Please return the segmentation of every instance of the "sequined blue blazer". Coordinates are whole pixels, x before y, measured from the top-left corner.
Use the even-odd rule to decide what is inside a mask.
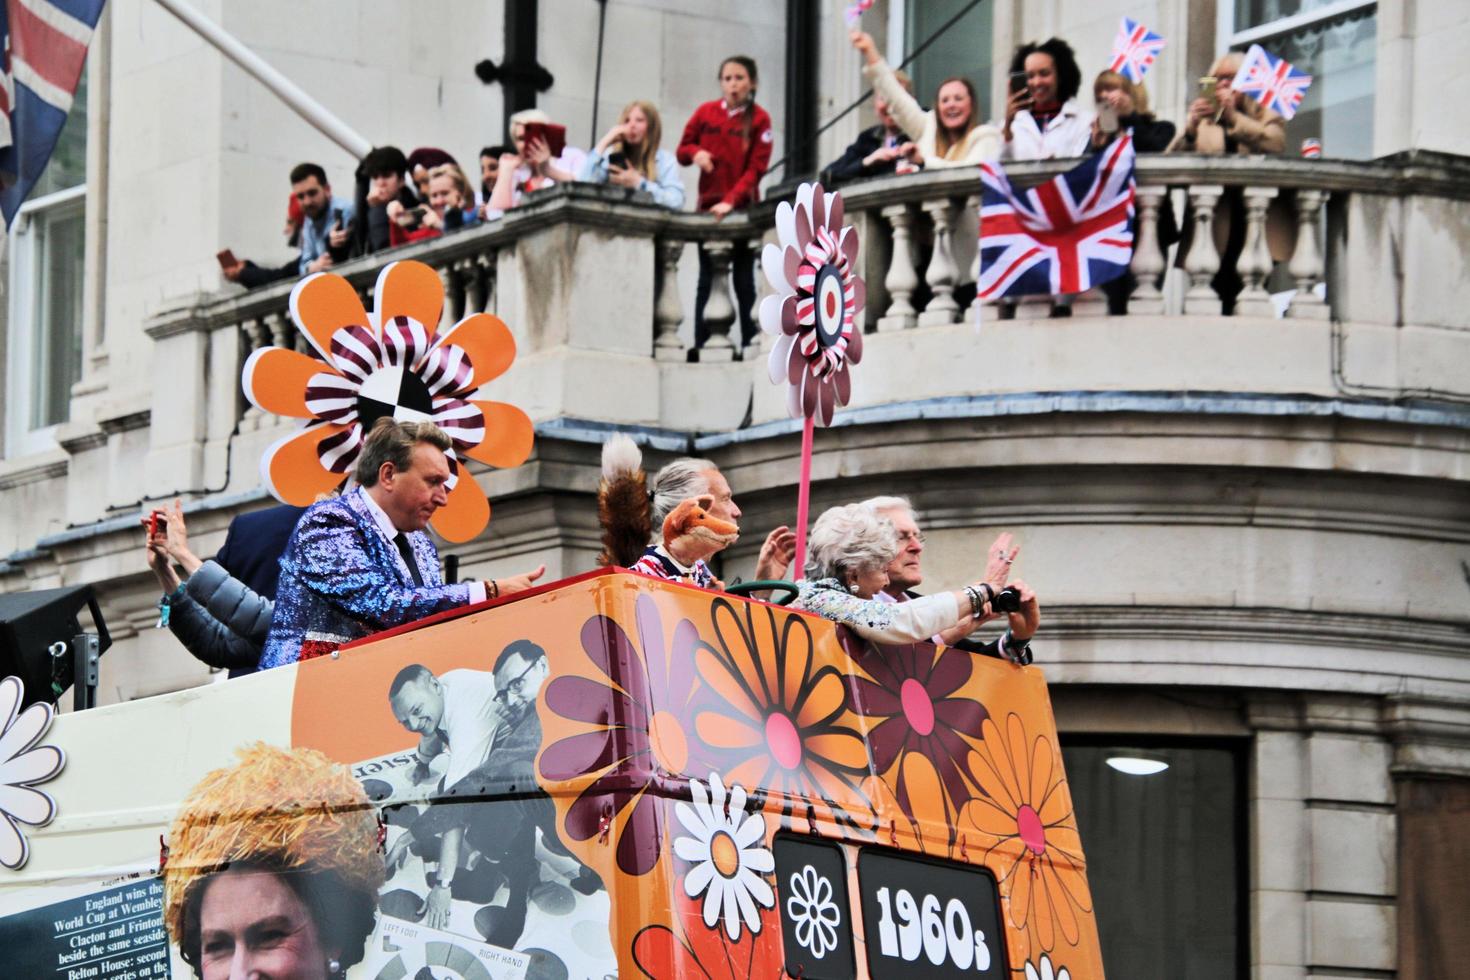
[[[419,530],[408,535],[425,586],[415,587],[392,544],[385,540],[375,523],[361,487],[346,494],[314,505],[301,517],[282,557],[274,614],[260,665],[262,669],[323,655],[352,640],[471,602],[470,584],[442,585],[438,553],[428,534]]]

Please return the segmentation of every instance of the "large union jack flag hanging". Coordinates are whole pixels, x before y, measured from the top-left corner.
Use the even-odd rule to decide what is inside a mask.
[[[1146,71],[1150,68],[1165,45],[1164,39],[1140,23],[1123,17],[1113,47],[1113,58],[1108,68],[1123,75],[1135,84],[1141,82]]]
[[[0,0],[0,206],[8,227],[49,160],[69,111],[95,27],[106,0]]]
[[[1125,274],[1132,259],[1135,192],[1134,153],[1131,136],[1124,134],[1104,150],[1041,186],[1016,194],[998,163],[982,163],[982,199],[980,215],[980,270],[977,290],[980,300],[1029,294],[1076,294]]]
[[[1284,119],[1289,120],[1295,115],[1313,78],[1282,59],[1274,58],[1259,45],[1252,44],[1232,82],[1232,89],[1252,96],[1262,105],[1280,114]]]

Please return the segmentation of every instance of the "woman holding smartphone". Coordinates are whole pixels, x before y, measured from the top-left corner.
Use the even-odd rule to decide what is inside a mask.
[[[1081,75],[1071,47],[1062,39],[1052,38],[1041,44],[1029,43],[1017,48],[1011,63],[1011,91],[1006,108],[1002,158],[1008,160],[1030,160],[1077,157],[1088,150],[1094,114],[1077,103],[1076,96],[1081,86]]]
[[[577,175],[580,181],[594,183],[609,183],[649,193],[658,205],[676,210],[683,206],[685,192],[674,155],[661,147],[661,119],[656,107],[648,101],[633,101],[623,109],[618,123],[607,132],[585,160]]]
[[[759,200],[759,183],[769,166],[773,138],[770,115],[755,103],[758,75],[755,60],[739,54],[723,60],[717,74],[723,98],[700,104],[688,121],[675,154],[680,164],[700,169],[697,209],[720,219]],[[756,298],[753,252],[746,241],[737,238],[733,247],[732,272],[743,344],[748,344],[758,329],[751,312]],[[695,315],[695,347],[701,347],[709,337],[703,310],[711,289],[712,268],[704,251],[700,250]]]
[[[1097,108],[1097,115],[1092,125],[1091,148],[1098,151],[1110,144],[1120,132],[1132,131],[1135,152],[1142,153],[1164,152],[1174,137],[1175,127],[1173,123],[1156,119],[1149,109],[1147,92],[1142,83],[1134,83],[1119,73],[1106,69],[1095,78],[1093,90]]]
[[[858,29],[849,35],[853,45],[864,57],[863,73],[872,82],[875,94],[884,101],[901,129],[908,134],[918,134],[908,147],[910,161],[926,168],[964,167],[999,158],[1001,145],[1000,134],[995,127],[979,123],[979,103],[972,83],[967,78],[957,76],[942,81],[935,96],[936,110],[925,111],[899,81],[894,71],[880,55],[871,36]]]

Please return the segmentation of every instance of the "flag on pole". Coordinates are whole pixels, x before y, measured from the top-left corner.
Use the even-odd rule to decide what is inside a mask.
[[[1313,78],[1282,59],[1275,58],[1257,44],[1252,44],[1232,82],[1232,89],[1252,96],[1262,105],[1278,113],[1286,120],[1293,118]]]
[[[93,33],[106,0],[3,0],[0,4],[0,126],[0,206],[7,228],[47,164],[71,107]]]
[[[1029,294],[1074,294],[1121,276],[1127,271],[1132,258],[1135,187],[1132,137],[1124,134],[1107,148],[1046,183],[1017,194],[997,163],[981,163],[982,193],[979,236],[980,262],[978,301]]]
[[[1120,74],[1136,84],[1141,82],[1145,73],[1150,68],[1165,45],[1165,41],[1161,36],[1150,31],[1142,24],[1124,17],[1113,45],[1113,55],[1109,69]]]

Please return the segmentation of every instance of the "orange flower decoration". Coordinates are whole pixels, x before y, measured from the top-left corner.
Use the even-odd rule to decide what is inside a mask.
[[[695,731],[714,767],[723,771],[726,781],[774,793],[782,799],[783,813],[804,818],[813,810],[831,822],[861,833],[871,833],[877,819],[860,783],[868,771],[867,747],[856,730],[846,723],[850,713],[844,676],[829,662],[819,668],[809,624],[802,615],[754,603],[734,604],[721,597],[710,606],[716,644],[702,643],[695,657],[702,688],[696,698]]]
[[[340,276],[322,272],[299,281],[290,298],[291,317],[318,354],[316,358],[289,349],[266,347],[252,353],[241,376],[246,397],[264,412],[307,420],[305,427],[271,446],[262,458],[262,481],[283,502],[305,506],[340,484],[356,462],[368,430],[380,417],[435,422],[451,436],[449,499],[430,522],[437,533],[451,542],[468,541],[487,525],[491,509],[483,493],[463,468],[463,457],[506,469],[522,464],[532,451],[533,425],[524,412],[512,405],[467,397],[508,369],[515,356],[515,340],[502,320],[486,313],[471,314],[436,338],[444,301],[438,273],[423,263],[407,261],[386,265],[377,279],[373,315],[367,313],[352,286]]]
[[[1023,720],[1013,712],[1006,717],[1004,733],[991,718],[983,721],[983,747],[970,755],[970,770],[987,797],[973,799],[962,812],[961,822],[978,832],[984,863],[996,875],[1009,921],[1026,935],[1030,948],[1025,954],[1029,960],[1056,947],[1058,937],[1076,947],[1082,932],[1081,914],[1092,912],[1079,834],[1058,751],[1044,734],[1028,740]]]

